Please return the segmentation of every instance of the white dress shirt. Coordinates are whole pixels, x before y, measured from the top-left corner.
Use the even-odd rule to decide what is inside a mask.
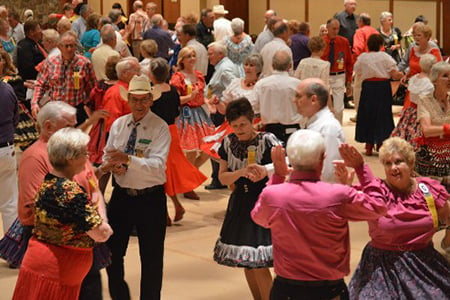
[[[91,58],[92,63],[94,71],[97,81],[104,80],[108,80],[105,70],[106,63],[109,57],[114,56],[119,57],[120,59],[120,54],[109,45],[107,44],[102,44],[93,51]]]
[[[324,82],[327,87],[329,84],[330,62],[322,60],[323,59],[312,57],[308,57],[310,58],[305,58],[301,60],[294,74],[295,77],[302,80],[309,78],[320,78]]]
[[[321,180],[332,183],[336,182],[334,172],[333,160],[340,160],[339,147],[340,144],[345,142],[345,136],[341,125],[331,112],[327,106],[308,119],[304,120],[306,125],[301,127],[303,128],[313,130],[320,133],[323,137],[325,141],[325,159],[321,176]]]
[[[301,117],[298,113],[293,100],[300,80],[291,76],[286,72],[273,71],[273,74],[260,80],[256,83],[254,88],[256,99],[254,107],[255,111],[260,111],[263,124],[270,124],[279,123],[284,125],[299,124]]]
[[[273,34],[269,29],[266,29],[260,33],[257,38],[254,45],[253,52],[256,53],[260,53],[263,47],[268,43],[274,39],[274,35]]]
[[[231,21],[222,17],[220,18],[215,20],[213,24],[215,41],[219,42],[223,41],[226,36],[232,36],[233,32],[231,28]]]
[[[142,157],[137,157],[141,155],[133,155],[127,170],[124,175],[114,175],[116,181],[119,186],[123,188],[142,189],[164,184],[166,181],[165,168],[166,170],[166,162],[171,141],[170,133],[166,122],[150,111],[149,111],[145,117],[138,122],[136,144],[135,148],[138,153],[142,153]],[[114,120],[104,152],[116,149],[121,151],[125,150],[129,137],[133,127],[133,118],[131,113]],[[102,159],[107,160],[106,153]]]
[[[203,75],[207,76],[208,64],[208,56],[207,51],[203,44],[199,42],[194,38],[185,43],[187,44],[185,45],[191,47],[195,50],[196,54],[197,61],[194,67],[194,69],[200,71]]]
[[[260,53],[262,57],[263,61],[263,68],[261,76],[264,77],[271,75],[273,71],[272,63],[274,54],[281,50],[283,50],[290,54],[292,60],[292,52],[291,48],[287,45],[285,41],[280,38],[276,37],[273,40],[266,44],[262,49]]]

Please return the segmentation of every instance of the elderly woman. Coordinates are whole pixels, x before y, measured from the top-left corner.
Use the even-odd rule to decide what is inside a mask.
[[[355,140],[359,142],[366,143],[366,155],[371,156],[374,145],[376,145],[376,151],[385,139],[389,137],[394,127],[394,123],[392,113],[392,93],[389,78],[400,79],[403,74],[398,71],[395,60],[390,56],[381,50],[384,42],[383,38],[378,34],[373,34],[368,39],[367,44],[369,52],[363,53],[359,56],[354,66],[354,70],[357,75],[362,81],[362,88],[360,102],[357,114],[357,122],[355,132]]]
[[[401,59],[401,43],[402,35],[400,29],[396,27],[393,27],[393,16],[391,12],[386,11],[381,13],[380,18],[380,26],[378,30],[383,38],[384,42],[385,52],[389,54],[398,64]]]
[[[228,266],[244,268],[246,278],[254,299],[261,299],[268,300],[272,278],[269,269],[273,263],[270,231],[254,223],[251,219],[250,213],[268,179],[266,176],[255,182],[249,179],[249,166],[255,164],[262,165],[272,163],[270,154],[272,146],[282,144],[272,133],[258,133],[252,126],[254,113],[250,103],[246,98],[240,98],[229,103],[226,109],[226,117],[234,131],[224,139],[219,150],[220,160],[219,180],[225,185],[235,184],[235,188],[231,194],[219,238],[216,243],[214,250],[214,259],[217,263]]]
[[[180,112],[180,97],[175,87],[168,84],[166,82],[170,72],[169,66],[166,60],[162,58],[156,58],[151,61],[149,69],[150,73],[150,79],[154,86],[162,92],[160,98],[151,105],[151,111],[157,115],[165,121],[169,127],[171,138],[171,143],[168,156],[166,163],[166,175],[165,192],[172,199],[175,209],[174,222],[180,221],[183,217],[185,210],[178,199],[177,194],[184,194],[185,197],[190,199],[199,200],[200,198],[193,190],[206,180],[206,177],[194,166],[187,160],[181,149],[179,137],[176,122]],[[167,213],[167,226],[171,226],[172,221]]]
[[[240,77],[245,77],[245,71],[243,66],[243,62],[246,57],[252,52],[254,46],[250,36],[244,32],[244,21],[239,18],[234,18],[231,22],[231,27],[233,32],[233,36],[227,36],[223,42],[227,49],[227,55],[230,60],[236,65],[239,72]]]
[[[61,53],[58,47],[57,48],[60,37],[59,33],[56,30],[52,29],[47,29],[42,31],[43,36],[42,41],[44,48],[47,51],[48,55],[47,57],[51,57],[57,55]]]
[[[225,114],[227,105],[233,100],[243,97],[247,98],[252,105],[253,108],[257,117],[255,120],[256,123],[259,116],[259,111],[256,111],[254,105],[256,101],[256,96],[254,92],[254,86],[256,83],[262,70],[263,64],[262,57],[258,54],[251,54],[245,58],[243,64],[245,75],[245,77],[233,79],[222,94],[222,102],[217,97],[212,99],[216,101],[210,104],[221,114]],[[213,158],[219,158],[217,153],[218,147],[226,135],[232,132],[232,128],[226,120],[223,124],[218,127],[213,135],[204,139],[208,142],[202,145],[202,150],[209,154]]]
[[[51,172],[47,174],[36,196],[35,205],[35,227],[22,263],[14,292],[13,299],[40,299],[44,294],[49,299],[78,299],[82,281],[92,265],[93,257],[92,248],[95,242],[105,242],[112,233],[110,226],[102,220],[90,197],[82,187],[73,181],[73,177],[84,170],[88,155],[87,151],[88,135],[77,129],[65,128],[56,132],[50,137],[47,147],[49,160],[53,168]]]
[[[181,49],[178,56],[178,63],[179,71],[173,74],[170,82],[177,90],[180,96],[181,110],[177,124],[180,137],[181,148],[186,151],[187,158],[194,166],[199,167],[206,161],[207,155],[199,154],[200,146],[203,142],[203,137],[210,135],[214,132],[214,127],[210,118],[202,106],[205,102],[204,96],[205,80],[202,73],[194,69],[196,62],[196,54],[193,48],[188,46]]]
[[[405,83],[413,76],[421,72],[420,63],[420,59],[422,55],[427,54],[431,54],[435,56],[438,61],[442,61],[442,57],[438,48],[433,47],[429,42],[432,35],[432,31],[431,27],[422,23],[415,23],[413,26],[413,35],[415,43],[415,46],[412,47],[409,56],[409,68],[405,75],[401,81]],[[409,93],[407,92],[403,109],[404,110],[401,118],[405,118],[405,122],[409,124],[413,124],[416,122],[415,115],[410,111],[405,110],[411,106],[415,107],[415,104],[411,104]]]
[[[271,230],[273,246],[274,270],[277,276],[274,281],[270,299],[275,300],[302,299],[348,299],[348,291],[343,278],[350,273],[349,220],[374,220],[385,214],[385,204],[379,199],[380,191],[375,188],[370,191],[370,195],[362,193],[351,187],[338,184],[330,184],[320,180],[325,156],[325,143],[321,133],[306,129],[297,131],[291,135],[288,141],[286,151],[293,169],[290,173],[287,167],[283,148],[278,146],[272,150],[272,158],[275,168],[275,173],[271,178],[268,185],[262,192],[251,213],[254,221],[258,224]],[[288,181],[284,182],[286,175],[290,175]]]
[[[450,291],[450,265],[443,256],[434,249],[431,239],[441,223],[448,225],[449,221],[450,206],[448,200],[449,196],[444,187],[434,180],[424,177],[415,177],[414,173],[415,155],[413,147],[406,141],[397,137],[393,137],[386,140],[380,150],[380,160],[384,168],[386,178],[382,180],[374,177],[367,165],[365,165],[362,157],[354,147],[344,144],[340,148],[341,155],[346,165],[355,169],[363,192],[368,192],[375,188],[383,190],[380,196],[386,204],[388,210],[386,215],[380,218],[369,221],[369,232],[371,240],[364,249],[361,260],[355,272],[349,285],[350,299],[447,299]],[[347,171],[341,164],[337,169],[337,175],[345,181]]]
[[[84,56],[90,59],[92,55],[92,53],[100,42],[101,38],[99,29],[98,28],[98,23],[101,17],[99,14],[93,13],[87,18],[86,23],[86,30],[84,34],[80,37],[80,42],[84,49]]]
[[[418,146],[417,143],[422,135],[422,133],[419,122],[417,118],[417,104],[419,101],[421,95],[425,95],[432,94],[434,90],[434,86],[429,77],[430,72],[432,67],[437,61],[436,57],[431,54],[423,54],[420,59],[420,64],[421,72],[415,75],[410,78],[408,86],[409,98],[412,103],[410,107],[405,110],[403,114],[392,133],[392,136],[397,136],[402,138],[409,142],[416,150]]]
[[[421,145],[417,153],[416,171],[423,176],[434,176],[442,178],[442,182],[450,191],[450,101],[449,97],[450,87],[450,65],[445,62],[440,62],[433,65],[430,74],[430,79],[434,86],[434,92],[420,97],[417,110],[417,115],[423,135],[423,137],[420,142]]]
[[[10,27],[7,20],[2,18],[0,18],[0,41],[4,50],[11,56],[12,56],[15,48],[18,41],[14,41],[13,38],[8,36],[8,32],[10,28]]]

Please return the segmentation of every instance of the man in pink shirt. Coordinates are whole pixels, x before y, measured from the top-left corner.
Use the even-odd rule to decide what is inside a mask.
[[[37,120],[40,131],[40,138],[24,152],[19,165],[19,186],[18,215],[19,219],[23,226],[24,249],[26,249],[34,226],[34,208],[36,192],[43,182],[45,175],[53,169],[50,163],[47,152],[47,143],[49,138],[57,131],[62,128],[69,127],[74,127],[76,123],[76,108],[64,102],[58,101],[51,101],[42,107],[37,116]],[[85,170],[75,176],[74,181],[81,185],[92,198],[92,201],[97,205],[99,213],[103,220],[107,221],[105,206],[103,197],[98,188],[98,181],[93,168],[89,161],[86,162]],[[82,285],[79,299],[101,299],[102,291],[100,274],[99,270],[91,268]]]
[[[366,195],[349,186],[319,181],[325,155],[325,143],[320,133],[308,129],[295,132],[289,139],[286,150],[290,163],[294,169],[290,174],[288,181],[284,182],[289,172],[284,157],[284,148],[278,147],[272,150],[272,157],[275,168],[275,173],[261,194],[251,214],[254,221],[261,226],[271,229],[273,248],[275,278],[271,293],[271,300],[292,299],[344,299],[348,299],[348,291],[343,278],[349,274],[349,266],[350,250],[348,220],[358,221],[376,219],[385,214],[386,207],[376,187]]]

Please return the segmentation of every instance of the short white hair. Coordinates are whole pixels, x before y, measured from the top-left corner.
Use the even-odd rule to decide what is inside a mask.
[[[243,33],[242,32],[244,31],[244,21],[240,18],[233,18],[231,22],[231,27],[234,34],[234,35],[238,35]]]
[[[428,53],[423,55],[420,58],[420,62],[419,62],[422,72],[429,73],[433,65],[437,62],[437,58],[433,55]]]
[[[52,29],[46,29],[42,31],[43,37],[43,39],[45,39],[49,41],[54,43],[56,46],[59,42],[60,36],[58,32],[56,30]]]
[[[381,22],[385,19],[389,17],[391,17],[394,15],[391,12],[385,11],[381,13],[380,16],[380,22]]]
[[[290,162],[294,169],[309,170],[313,170],[321,163],[323,156],[325,152],[325,144],[324,139],[321,134],[315,131],[304,129],[306,130],[299,130],[293,133],[288,140],[286,148],[286,152]]]
[[[67,165],[68,160],[77,158],[81,155],[85,155],[84,150],[85,152],[89,141],[89,135],[83,132],[82,130],[74,128],[67,127],[61,129],[57,131],[49,138],[47,146],[48,157],[51,164],[54,168],[59,171],[64,170]]]
[[[440,74],[450,71],[450,64],[446,62],[441,61],[441,62],[436,63],[432,66],[429,77],[431,81],[431,82],[435,83],[438,78]]]
[[[118,78],[121,79],[125,71],[131,69],[135,66],[139,66],[139,62],[137,58],[135,57],[129,56],[131,57],[125,57],[120,59],[115,68],[117,75]]]
[[[217,54],[224,54],[222,55],[227,56],[227,49],[225,45],[223,43],[219,42],[213,42],[208,45],[208,49],[213,48],[214,48],[214,52]]]
[[[66,114],[72,116],[76,116],[76,108],[72,106],[65,102],[59,101],[50,101],[43,106],[39,111],[37,116],[37,120],[38,126],[42,129],[45,122],[48,121],[54,122],[62,118]]]

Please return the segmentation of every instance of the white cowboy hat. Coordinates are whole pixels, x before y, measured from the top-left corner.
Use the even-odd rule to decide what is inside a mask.
[[[154,101],[158,100],[161,96],[161,90],[156,86],[152,87],[148,79],[145,75],[134,75],[129,84],[129,86],[128,90],[127,90],[121,86],[120,89],[120,93],[122,98],[126,100],[128,99],[128,94],[136,94],[140,95],[150,93],[152,94],[153,101]]]
[[[213,8],[213,13],[222,14],[227,14],[230,12],[226,10],[225,10],[223,5],[214,5]]]

